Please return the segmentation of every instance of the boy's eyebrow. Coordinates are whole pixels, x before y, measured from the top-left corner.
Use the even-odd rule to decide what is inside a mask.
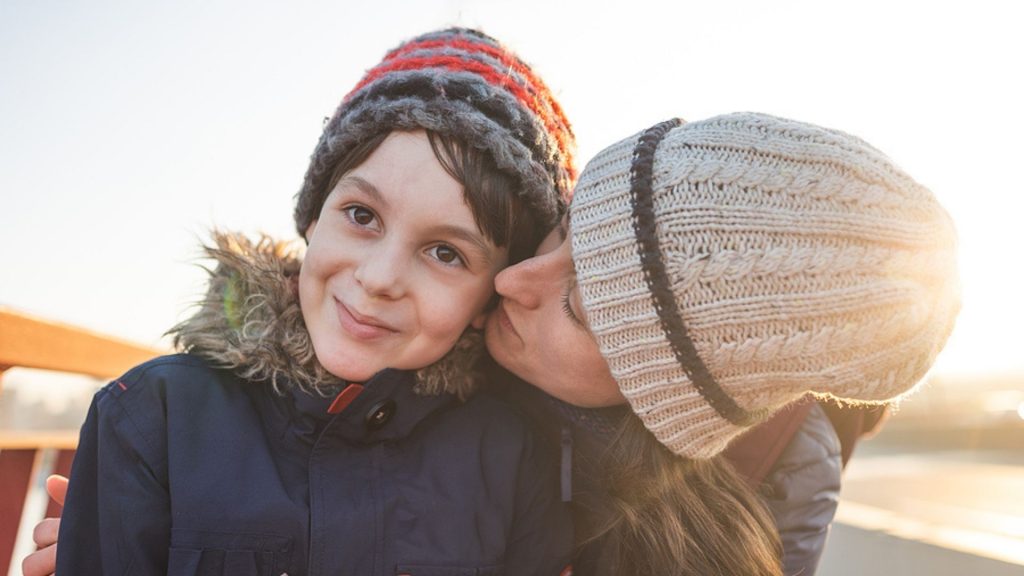
[[[386,208],[391,207],[385,198],[373,184],[357,175],[347,175],[341,179],[341,181],[353,184],[362,192],[368,195],[376,202]]]

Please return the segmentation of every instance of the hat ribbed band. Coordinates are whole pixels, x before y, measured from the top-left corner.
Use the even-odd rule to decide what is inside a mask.
[[[595,157],[581,174],[570,213],[572,249],[580,293],[588,323],[613,376],[634,412],[661,443],[677,454],[693,458],[708,458],[724,449],[730,439],[745,429],[730,422],[714,408],[688,376],[667,335],[647,278],[633,209],[634,168],[642,134],[638,134],[613,146]],[[650,184],[645,186],[657,194],[665,177],[663,166],[654,161]],[[667,261],[670,276],[673,264]],[[655,196],[655,209],[659,201]]]
[[[658,145],[672,129],[682,125],[682,120],[672,119],[653,126],[642,133],[634,151],[631,172],[631,193],[636,240],[645,278],[664,334],[680,366],[703,398],[723,417],[733,424],[744,426],[755,422],[756,418],[739,406],[717,383],[698,354],[680,314],[662,256],[656,231],[656,221],[653,203],[653,165]]]

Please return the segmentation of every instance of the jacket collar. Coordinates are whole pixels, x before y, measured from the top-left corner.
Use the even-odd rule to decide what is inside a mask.
[[[329,446],[338,439],[366,444],[403,439],[433,414],[458,404],[457,398],[450,394],[424,395],[414,392],[415,375],[410,371],[384,370],[360,387],[360,391],[340,410],[332,410],[346,387],[311,391],[292,386],[277,392],[268,387],[250,387],[250,397],[259,407],[272,436],[283,442],[283,452],[291,454],[303,454],[317,446]]]
[[[203,247],[206,253],[217,265],[209,270],[210,280],[207,292],[194,315],[170,330],[176,347],[200,356],[215,366],[230,370],[246,381],[269,383],[278,393],[296,388],[314,397],[328,395],[346,384],[323,368],[318,361],[302,316],[298,295],[298,278],[301,265],[301,246],[277,241],[265,236],[254,242],[243,235],[213,232],[214,245]],[[481,377],[476,367],[484,349],[482,335],[468,329],[449,354],[432,365],[408,374],[413,381],[409,388],[423,395],[452,394],[463,399],[472,394],[478,386]]]
[[[339,395],[354,393],[342,387],[337,393],[325,397],[294,388],[289,391],[299,420],[315,421],[314,439],[321,437],[339,437],[352,441],[371,443],[404,438],[422,421],[435,412],[455,403],[456,398],[449,394],[424,396],[414,392],[415,376],[413,372],[388,369],[381,372],[365,383],[344,408],[332,414],[332,406],[336,408]]]

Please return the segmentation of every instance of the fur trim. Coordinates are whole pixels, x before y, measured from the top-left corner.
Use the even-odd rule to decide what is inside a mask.
[[[328,396],[345,382],[328,372],[317,360],[299,305],[298,276],[301,265],[300,246],[263,236],[254,242],[243,235],[213,231],[213,245],[203,246],[204,252],[217,264],[209,271],[210,277],[208,289],[195,314],[169,331],[177,348],[202,357],[216,367],[228,369],[247,381],[268,382],[279,392],[289,386]],[[484,355],[483,339],[479,332],[468,328],[451,351],[435,364],[417,371],[415,392],[426,395],[452,393],[465,400],[479,385],[480,360]]]
[[[445,356],[433,364],[417,371],[414,391],[423,395],[437,395],[443,393],[455,394],[460,400],[465,400],[480,387],[482,375],[482,360],[486,355],[484,340],[481,332],[468,327],[455,345]]]

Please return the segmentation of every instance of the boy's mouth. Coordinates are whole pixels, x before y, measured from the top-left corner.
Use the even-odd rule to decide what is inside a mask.
[[[398,332],[397,328],[375,317],[362,314],[356,310],[347,306],[335,297],[334,299],[337,315],[341,327],[354,336],[361,339],[372,339],[384,337]]]

